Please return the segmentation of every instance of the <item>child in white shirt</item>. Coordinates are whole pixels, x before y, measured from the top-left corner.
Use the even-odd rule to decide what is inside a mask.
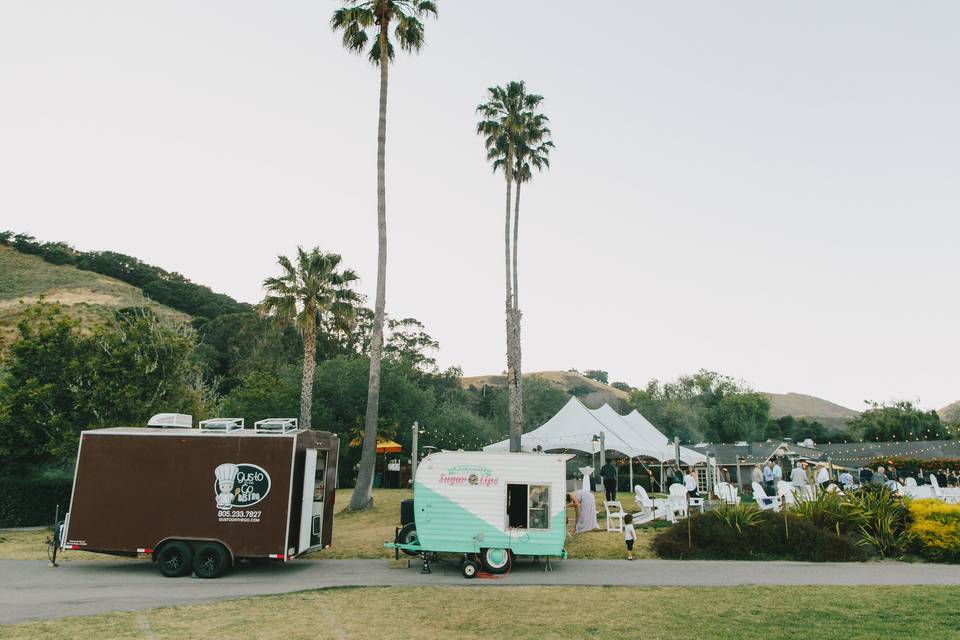
[[[634,526],[632,523],[633,519],[632,515],[628,514],[624,516],[624,538],[628,553],[627,560],[634,560],[634,557],[632,553],[633,546],[636,538]]]

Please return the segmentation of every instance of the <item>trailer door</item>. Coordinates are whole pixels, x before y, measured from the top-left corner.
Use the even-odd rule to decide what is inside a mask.
[[[325,461],[326,453],[315,449],[305,449],[304,478],[303,482],[300,530],[297,553],[302,553],[312,547],[321,546],[325,468]]]

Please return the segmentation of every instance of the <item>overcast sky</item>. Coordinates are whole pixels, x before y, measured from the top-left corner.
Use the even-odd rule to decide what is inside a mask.
[[[521,216],[520,286],[525,370],[602,368],[635,386],[708,367],[743,379],[759,390],[810,393],[859,409],[863,400],[914,399],[930,409],[960,399],[958,261],[960,170],[960,4],[953,2],[678,2],[529,0],[439,1],[440,18],[426,25],[427,45],[419,56],[402,55],[391,69],[388,122],[388,313],[421,319],[441,344],[440,364],[461,366],[467,375],[501,372],[504,366],[502,180],[486,164],[473,113],[488,86],[520,78],[544,97],[556,143],[552,168],[524,189]],[[341,253],[372,299],[376,277],[375,174],[378,76],[365,59],[345,52],[327,24],[337,3],[326,0],[243,1],[1,0],[0,5],[0,226],[89,249],[126,252],[245,301],[257,302],[263,278],[276,273],[275,258],[303,245]]]

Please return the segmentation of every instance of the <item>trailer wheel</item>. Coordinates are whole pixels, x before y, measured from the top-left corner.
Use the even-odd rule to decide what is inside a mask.
[[[481,550],[480,559],[485,570],[491,574],[504,574],[509,570],[511,562],[511,553],[509,550],[500,548],[485,548]]]
[[[409,523],[402,528],[397,535],[395,543],[407,545],[417,545],[419,541],[416,530],[416,526],[415,523]],[[405,555],[414,556],[420,555],[418,551],[406,549],[401,550]]]
[[[477,562],[469,559],[465,559],[461,565],[461,572],[464,577],[468,579],[472,579],[475,578],[479,570],[479,566]]]
[[[216,543],[205,543],[198,548],[194,556],[193,567],[194,572],[197,577],[206,579],[217,578],[224,574],[229,567],[230,562],[229,555],[223,545]]]
[[[191,547],[183,541],[174,540],[165,544],[156,555],[156,560],[162,574],[167,577],[182,577],[188,575],[191,571],[193,567],[193,553]]]

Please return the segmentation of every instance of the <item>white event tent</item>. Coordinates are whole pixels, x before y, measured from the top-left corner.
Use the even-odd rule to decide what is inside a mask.
[[[670,460],[675,458],[674,446],[667,437],[635,409],[631,413],[620,417],[648,440],[661,447],[667,447],[670,451]],[[702,464],[706,463],[706,456],[686,447],[680,446],[680,459],[682,463],[690,465]]]
[[[621,415],[607,404],[595,410],[589,409],[574,397],[549,420],[540,427],[521,436],[521,450],[530,451],[539,446],[545,451],[560,449],[594,453],[594,437],[603,432],[605,449],[616,451],[626,456],[630,462],[631,486],[633,482],[632,458],[651,458],[661,463],[675,460],[676,451],[672,443],[639,413],[635,410],[627,416]],[[687,464],[700,464],[706,461],[705,456],[689,449],[680,447],[680,460]],[[508,451],[510,440],[504,440],[484,447],[484,451]]]
[[[629,457],[647,456],[655,457],[659,450],[646,444],[634,434],[627,424],[622,422],[609,424],[596,415],[574,397],[555,414],[551,419],[535,430],[522,434],[521,441],[521,450],[530,451],[539,446],[545,451],[560,449],[574,450],[592,454],[594,450],[593,439],[600,431],[604,432],[605,447],[609,450],[614,450]],[[509,439],[483,447],[485,451],[509,451]]]

